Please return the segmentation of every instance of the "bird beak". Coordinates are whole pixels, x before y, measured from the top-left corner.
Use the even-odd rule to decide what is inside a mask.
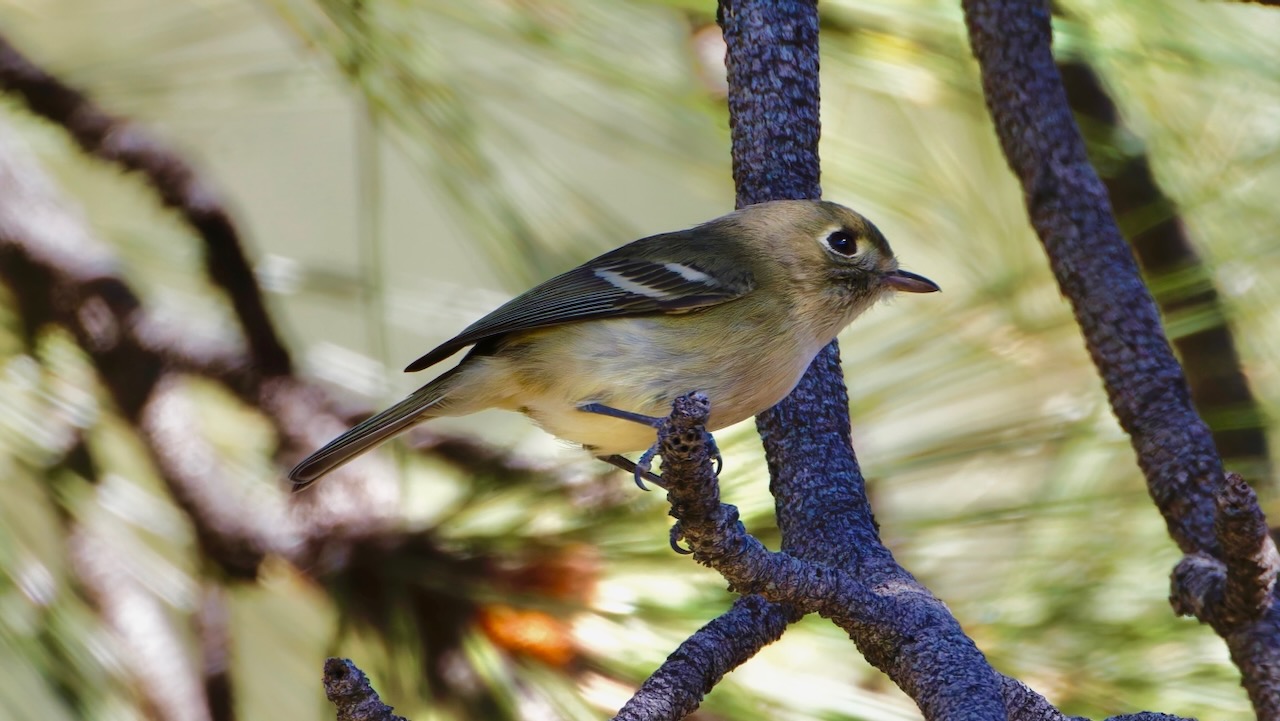
[[[902,270],[895,270],[884,277],[886,284],[898,291],[912,293],[928,293],[941,291],[940,287],[932,281],[920,275]]]

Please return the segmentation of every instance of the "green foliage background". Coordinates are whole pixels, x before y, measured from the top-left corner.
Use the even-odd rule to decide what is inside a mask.
[[[681,0],[340,1],[336,0],[47,0],[0,3],[0,23],[12,42],[112,110],[149,123],[195,158],[240,215],[276,312],[308,370],[354,400],[375,406],[417,385],[396,369],[527,284],[634,237],[688,225],[731,208],[727,119],[715,86],[712,3]],[[1094,717],[1146,709],[1217,719],[1250,712],[1221,640],[1192,621],[1174,618],[1164,596],[1177,553],[1152,505],[1025,217],[1020,192],[997,149],[955,2],[824,1],[824,193],[873,217],[909,267],[938,281],[946,292],[877,308],[841,338],[859,452],[885,538],[902,563],[946,601],[999,670],[1026,682],[1069,712]],[[32,356],[22,346],[16,309],[0,291],[0,571],[0,719],[138,718],[144,714],[120,649],[71,579],[59,513],[93,527],[195,653],[190,631],[202,572],[192,533],[68,339],[49,333]],[[1057,51],[1085,59],[1101,73],[1190,230],[1227,305],[1227,318],[1171,318],[1171,335],[1222,321],[1234,328],[1254,390],[1271,419],[1280,401],[1280,248],[1275,197],[1280,167],[1280,12],[1211,2],[1062,2]],[[583,500],[583,484],[532,488],[468,479],[439,464],[405,456],[399,509],[408,527],[433,529],[447,547],[496,554],[585,543],[597,549],[602,576],[591,602],[570,612],[585,662],[572,674],[506,655],[469,627],[460,650],[470,681],[497,699],[494,715],[516,718],[606,718],[681,639],[729,604],[719,577],[668,551],[662,497],[635,493],[616,475],[607,502]],[[318,673],[326,652],[355,657],[399,712],[413,719],[458,718],[419,683],[421,659],[404,634],[342,625],[342,603],[280,561],[257,584],[228,586],[238,717],[327,718]],[[124,273],[154,308],[208,334],[229,333],[229,308],[204,282],[197,243],[137,182],[78,154],[61,135],[6,103],[0,111],[121,255]],[[915,719],[918,712],[827,623],[809,618],[714,690],[705,707],[721,718]],[[269,427],[219,391],[193,384],[199,424],[237,470],[237,492],[273,504],[284,498]],[[761,451],[750,425],[722,435],[724,492],[752,531],[777,544]],[[515,417],[491,415],[449,424],[585,476],[596,469]],[[74,417],[108,468],[96,489],[51,471],[50,417]],[[1252,478],[1269,504],[1275,478]],[[458,590],[491,600],[494,589]]]

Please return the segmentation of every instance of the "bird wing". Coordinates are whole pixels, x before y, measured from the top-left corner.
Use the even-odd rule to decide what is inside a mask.
[[[742,297],[755,288],[755,281],[736,244],[704,226],[696,237],[689,230],[641,239],[599,257],[539,285],[508,302],[409,365],[405,372],[420,371],[477,342],[504,334],[592,319],[678,313],[713,306]]]

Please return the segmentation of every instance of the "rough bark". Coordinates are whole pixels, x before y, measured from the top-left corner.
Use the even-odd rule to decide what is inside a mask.
[[[1271,478],[1271,463],[1262,410],[1250,387],[1218,289],[1188,233],[1174,201],[1163,193],[1153,174],[1145,149],[1129,149],[1136,143],[1122,123],[1118,109],[1092,66],[1082,59],[1058,63],[1070,106],[1080,120],[1088,152],[1106,187],[1116,217],[1125,233],[1145,276],[1157,289],[1160,281],[1177,275],[1195,277],[1192,289],[1180,284],[1175,292],[1155,293],[1156,300],[1164,318],[1194,314],[1216,318],[1215,323],[1171,339],[1186,375],[1193,402],[1210,427],[1213,440],[1226,465],[1255,480]],[[1230,422],[1215,424],[1214,418],[1230,418]],[[1252,425],[1240,423],[1241,418],[1251,419]]]
[[[1185,377],[1168,344],[1156,305],[1139,275],[1137,264],[1115,221],[1106,188],[1090,164],[1051,51],[1051,27],[1048,5],[1010,0],[967,0],[963,2],[973,50],[981,69],[984,91],[1002,148],[1023,189],[1028,212],[1062,291],[1070,302],[1116,416],[1130,438],[1151,495],[1172,537],[1187,556],[1174,573],[1172,595],[1176,611],[1194,614],[1225,638],[1259,718],[1280,719],[1280,615],[1276,609],[1274,586],[1275,549],[1255,498],[1238,476],[1226,477],[1209,429],[1193,408]]]

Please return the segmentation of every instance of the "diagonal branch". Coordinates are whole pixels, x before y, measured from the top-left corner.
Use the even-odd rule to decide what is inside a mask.
[[[1113,219],[1105,188],[1089,162],[1083,142],[1073,120],[1050,48],[1050,18],[1047,5],[997,0],[965,0],[964,7],[974,52],[981,67],[984,91],[1005,154],[1023,186],[1031,221],[1044,245],[1063,294],[1070,300],[1091,356],[1102,378],[1113,409],[1135,448],[1151,494],[1168,525],[1170,534],[1184,552],[1217,550],[1213,527],[1213,494],[1224,473],[1210,433],[1193,408],[1184,376],[1167,342],[1154,301],[1140,277],[1134,258]]]
[[[1169,347],[1155,304],[1142,281],[1135,262],[1112,215],[1105,187],[1091,166],[1051,52],[1051,24],[1047,5],[1009,0],[963,0],[972,46],[980,66],[987,103],[1008,162],[1022,183],[1030,219],[1043,244],[1062,292],[1070,301],[1117,418],[1130,437],[1151,494],[1174,540],[1188,557],[1175,569],[1173,596],[1176,611],[1194,614],[1225,638],[1259,718],[1280,719],[1280,616],[1273,598],[1277,556],[1255,497],[1239,477],[1226,477],[1208,428],[1193,408],[1185,378]]]
[[[682,719],[694,711],[702,699],[725,674],[753,657],[760,649],[781,637],[787,626],[803,616],[787,605],[770,603],[759,596],[749,595],[738,598],[729,611],[712,620],[679,646],[624,705],[614,717],[614,721],[649,721]]]
[[[1227,466],[1247,471],[1246,475],[1258,479],[1270,478],[1271,464],[1263,413],[1246,376],[1218,289],[1187,232],[1174,201],[1166,196],[1156,181],[1145,149],[1129,150],[1131,134],[1123,127],[1118,109],[1092,66],[1083,59],[1058,62],[1068,100],[1085,132],[1086,147],[1106,187],[1118,222],[1127,235],[1143,274],[1155,284],[1175,276],[1193,276],[1192,286],[1179,285],[1176,292],[1155,293],[1163,317],[1197,314],[1215,318],[1215,323],[1171,339],[1188,379],[1192,400],[1210,425],[1214,443]],[[1213,429],[1214,417],[1249,418],[1249,423],[1230,422]]]

